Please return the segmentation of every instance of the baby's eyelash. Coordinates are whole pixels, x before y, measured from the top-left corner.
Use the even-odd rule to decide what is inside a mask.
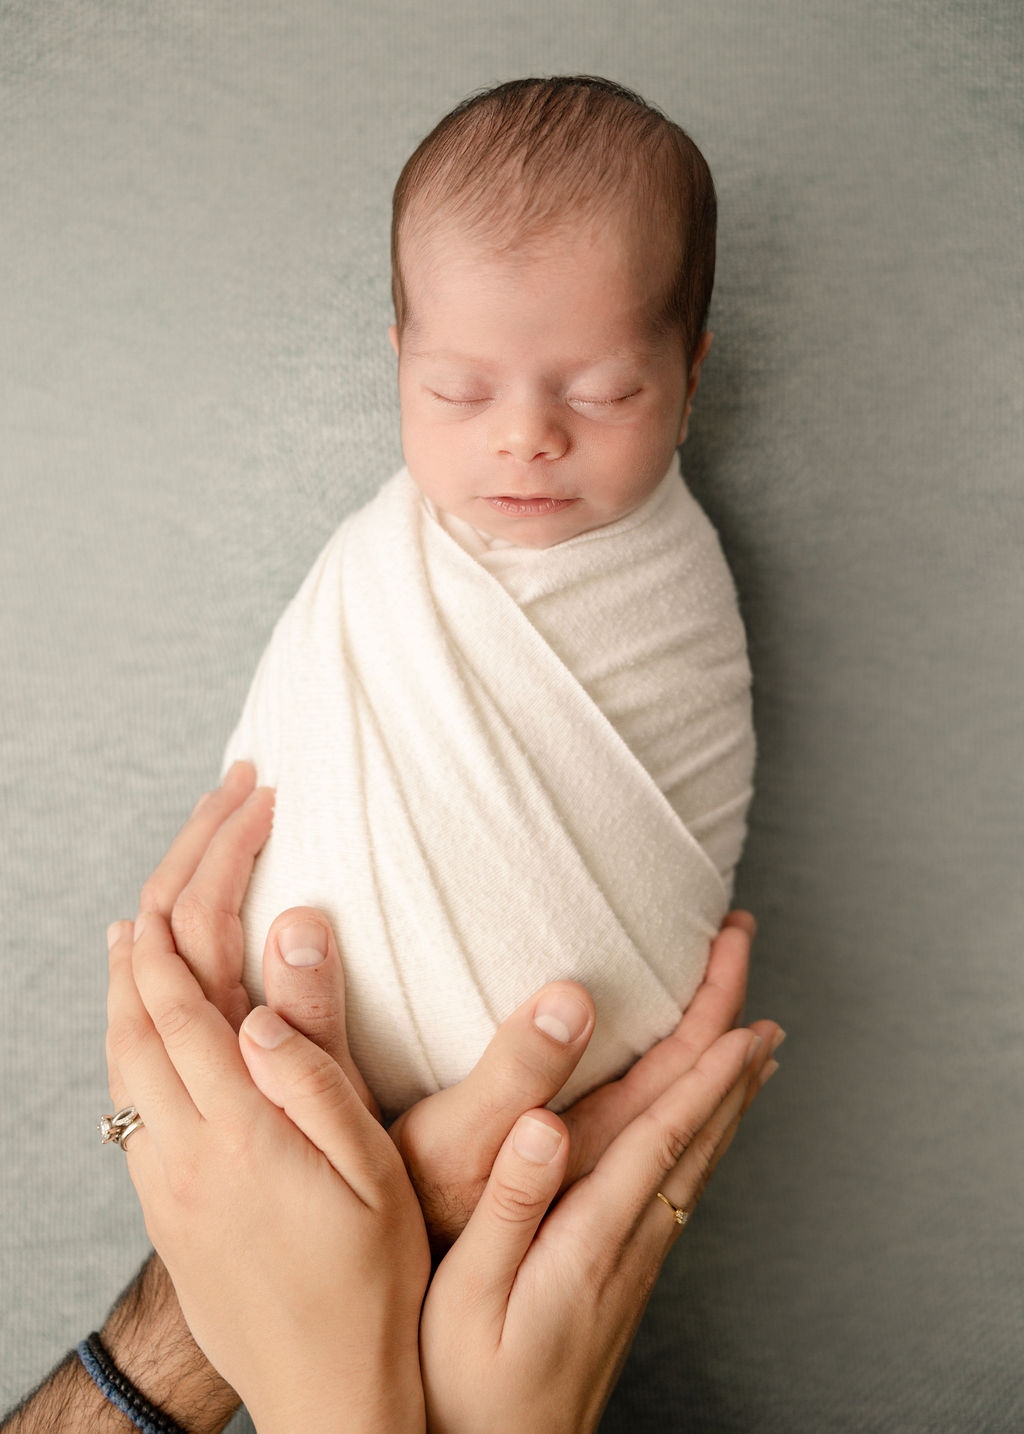
[[[630,398],[634,397],[640,391],[638,390],[610,399],[586,399],[581,397],[577,397],[574,402],[591,406],[609,407],[625,401]]]
[[[483,398],[469,399],[470,400],[452,398],[433,390],[428,390],[434,398],[448,405],[464,407],[474,406],[487,400]]]
[[[569,401],[578,405],[609,408],[622,403],[636,396],[639,390],[608,399],[591,399],[580,397],[572,397]],[[427,390],[434,399],[448,406],[470,408],[488,401],[486,396],[470,399],[459,399],[447,396],[435,390]]]

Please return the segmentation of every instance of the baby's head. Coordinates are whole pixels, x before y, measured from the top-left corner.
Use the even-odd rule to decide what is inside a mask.
[[[705,159],[684,132],[630,91],[590,76],[511,81],[463,103],[442,120],[407,161],[395,189],[392,234],[392,273],[404,454],[413,479],[437,506],[491,535],[543,548],[616,520],[636,508],[657,486],[682,440],[710,337],[704,329],[714,276],[716,201]]]

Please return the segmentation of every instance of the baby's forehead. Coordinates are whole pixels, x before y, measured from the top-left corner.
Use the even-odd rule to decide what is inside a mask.
[[[432,325],[460,305],[468,323],[479,310],[493,313],[503,302],[517,307],[551,302],[561,311],[559,322],[578,328],[577,316],[586,327],[597,311],[660,342],[667,299],[674,285],[679,266],[667,225],[652,224],[624,205],[528,210],[520,207],[505,214],[495,209],[484,215],[441,207],[412,213],[401,237],[399,268],[404,291],[403,332],[408,333],[429,305]],[[583,312],[565,309],[558,296],[576,291]]]
[[[579,212],[522,217],[503,216],[496,209],[482,222],[465,222],[440,210],[435,214],[424,213],[409,226],[402,239],[403,268],[425,273],[441,267],[452,277],[462,276],[465,283],[472,283],[478,276],[501,268],[520,272],[557,262],[560,256],[572,264],[617,260],[623,283],[664,270],[672,262],[666,247],[636,222],[634,214],[624,207],[595,213]]]

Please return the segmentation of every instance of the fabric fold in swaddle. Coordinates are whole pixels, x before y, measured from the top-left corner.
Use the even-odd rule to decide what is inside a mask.
[[[674,1026],[701,979],[710,941],[724,916],[745,831],[754,753],[745,640],[718,538],[674,470],[640,509],[619,522],[542,551],[517,549],[441,525],[404,469],[337,530],[273,632],[224,762],[246,756],[277,793],[274,832],[257,862],[243,911],[246,986],[258,998],[263,945],[271,920],[288,905],[318,906],[331,918],[344,957],[350,1040],[354,1057],[385,1111],[397,1111],[468,1073],[501,1020],[545,981],[566,977],[584,982],[598,1003],[597,1033],[559,1105],[617,1073]]]

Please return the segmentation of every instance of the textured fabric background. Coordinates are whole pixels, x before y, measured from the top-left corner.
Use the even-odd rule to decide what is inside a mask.
[[[120,1155],[99,1149],[94,1124],[104,1104],[105,924],[134,910],[136,892],[191,802],[211,781],[265,636],[328,533],[399,461],[388,307],[389,190],[409,149],[446,109],[474,88],[524,73],[593,71],[635,86],[693,132],[715,171],[721,198],[720,263],[709,358],[684,459],[693,488],[721,530],[749,623],[762,763],[739,896],[762,920],[750,1013],[776,1016],[791,1032],[783,1063],[670,1261],[605,1424],[609,1431],[792,1434],[1014,1430],[1024,1427],[1021,1084],[1024,739],[1021,263],[1024,22],[1018,0],[715,0],[521,0],[516,4],[309,0],[114,5],[0,0],[0,546],[3,1009],[0,1186],[0,1398],[10,1401],[98,1320],[147,1247]]]

